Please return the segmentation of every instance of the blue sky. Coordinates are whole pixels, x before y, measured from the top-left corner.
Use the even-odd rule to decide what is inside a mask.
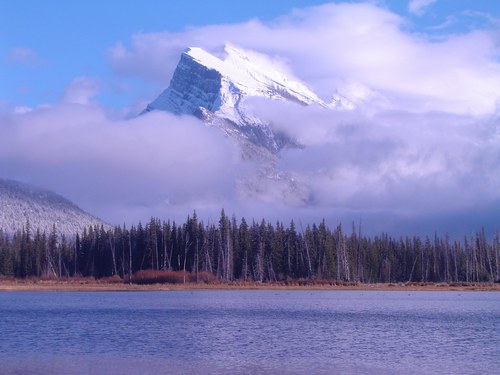
[[[136,34],[155,32],[180,32],[190,28],[218,24],[240,23],[255,18],[268,23],[294,9],[328,3],[323,0],[277,0],[262,2],[219,0],[206,1],[190,0],[161,2],[154,0],[112,0],[102,1],[19,0],[0,2],[0,101],[16,105],[35,106],[56,101],[63,95],[64,89],[76,76],[95,76],[105,82],[106,88],[100,92],[100,102],[116,109],[129,104],[147,83],[130,77],[118,77],[134,87],[136,91],[123,92],[113,87],[117,79],[116,74],[105,57],[106,51],[118,42],[128,45],[132,36]],[[372,1],[406,18],[408,28],[411,32],[437,36],[468,31],[474,28],[487,28],[492,26],[492,21],[485,16],[500,19],[500,2],[492,0],[456,0],[422,1],[422,10],[416,13],[411,11],[408,2],[400,0]]]
[[[59,192],[90,212],[113,224],[133,223],[154,216],[182,220],[195,209],[203,219],[216,219],[222,207],[237,216],[315,222],[324,218],[331,224],[362,220],[368,232],[424,233],[447,232],[458,234],[497,227],[500,202],[500,0],[447,0],[311,1],[302,0],[238,1],[201,1],[113,0],[99,1],[19,0],[0,2],[0,176],[38,185]],[[136,117],[167,86],[184,48],[195,45],[216,52],[227,43],[265,55],[328,102],[338,91],[358,103],[354,110],[334,112],[273,102],[272,106],[254,103],[257,114],[305,144],[304,149],[284,151],[279,161],[280,167],[296,179],[312,200],[310,205],[288,205],[275,199],[277,192],[263,186],[262,197],[242,196],[238,187],[252,168],[240,159],[232,144],[218,132],[201,126],[197,119],[158,113]]]
[[[72,1],[48,0],[44,1],[28,0],[4,1],[0,3],[0,52],[1,60],[0,79],[1,83],[0,100],[7,100],[13,103],[31,106],[56,100],[61,96],[64,88],[74,77],[82,75],[95,76],[111,79],[113,74],[104,57],[105,51],[119,41],[127,44],[133,34],[163,31],[177,32],[193,27],[206,25],[242,22],[255,17],[267,21],[286,13],[292,8],[324,3],[324,1],[304,0],[260,2],[222,0],[210,1],[193,0],[169,1],[143,0]],[[24,60],[12,58],[12,52],[17,48],[25,48],[32,52]],[[129,97],[122,98],[118,95],[104,98],[110,104],[116,106],[123,105]]]

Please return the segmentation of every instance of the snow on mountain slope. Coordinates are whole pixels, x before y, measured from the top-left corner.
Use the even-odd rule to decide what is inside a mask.
[[[327,107],[328,105],[304,85],[288,79],[281,73],[263,56],[248,52],[226,45],[225,49],[226,57],[222,60],[197,47],[188,48],[182,55],[169,87],[154,101],[148,106],[149,110],[158,109],[180,114],[192,114],[200,105],[209,110],[230,116],[235,113],[231,110],[238,107],[242,99],[247,96],[258,96],[279,99],[291,100],[306,105],[314,103]],[[240,120],[238,114],[232,119]],[[195,95],[202,92],[208,95]],[[188,74],[191,78],[185,82]],[[182,83],[187,83],[187,85],[178,85]]]
[[[223,61],[209,54],[200,48],[190,48],[186,53],[199,63],[211,69],[218,71],[224,78],[222,84],[228,84],[224,91],[230,95],[227,97],[223,97],[223,103],[222,107],[231,107],[237,103],[233,100],[238,98],[232,89],[231,84],[235,86],[241,93],[250,96],[262,96],[272,98],[294,100],[304,104],[310,104],[314,102],[326,106],[325,103],[303,84],[289,80],[274,67],[270,61],[266,61],[266,57],[253,53],[244,51],[227,45],[225,49],[227,56]]]
[[[28,219],[32,230],[39,229],[47,233],[51,233],[54,223],[58,232],[70,236],[72,236],[91,225],[107,225],[98,219],[85,212],[68,200],[59,195],[47,190],[36,187],[12,180],[0,179],[0,228],[6,233],[11,234],[26,226]]]
[[[286,77],[265,56],[235,48],[231,46],[226,46],[223,60],[199,48],[189,48],[183,53],[171,80],[170,85],[159,97],[147,106],[143,113],[155,110],[162,110],[177,114],[191,114],[203,119],[206,123],[222,128],[229,136],[235,136],[241,141],[247,140],[276,154],[285,146],[298,146],[295,142],[282,132],[276,132],[268,122],[253,115],[244,104],[248,97],[260,97],[278,100],[288,100],[304,105],[316,104],[325,107],[331,107],[304,85]]]

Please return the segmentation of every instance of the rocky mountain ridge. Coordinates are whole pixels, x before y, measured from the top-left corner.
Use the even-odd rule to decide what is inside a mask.
[[[284,133],[273,129],[272,124],[255,116],[247,106],[247,99],[254,97],[276,100],[292,101],[301,105],[317,105],[328,108],[337,108],[339,103],[326,103],[302,83],[289,79],[278,70],[269,59],[265,56],[226,45],[224,51],[225,57],[221,59],[199,48],[193,47],[189,48],[182,54],[169,86],[152,102],[147,106],[143,113],[160,110],[176,114],[190,114],[202,119],[208,124],[218,127],[228,135],[236,139],[241,143],[249,142],[275,154],[285,147],[296,147],[300,145]]]

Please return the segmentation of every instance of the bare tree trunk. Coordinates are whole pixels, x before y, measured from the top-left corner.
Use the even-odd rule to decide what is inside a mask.
[[[486,244],[486,240],[484,240],[484,246],[486,254],[486,258],[488,267],[489,278],[490,282],[493,282],[494,280],[494,275],[492,261],[492,255],[490,254],[490,250],[488,245]]]
[[[170,251],[168,255],[168,269],[169,271],[172,270],[172,264],[173,248],[173,242],[170,247]]]
[[[469,248],[468,243],[466,238],[464,238],[464,246],[466,262],[466,281],[468,284],[469,280],[470,268],[470,263]]]
[[[185,285],[186,281],[186,266],[188,249],[191,243],[189,237],[189,233],[186,233],[185,246],[184,252],[183,271],[183,282]]]
[[[220,231],[217,231],[217,235],[219,240],[218,242],[217,257],[217,276],[218,280],[225,279],[225,253],[223,248],[222,237]]]
[[[74,273],[73,275],[75,276],[77,272],[77,245],[75,242],[74,251]]]
[[[233,271],[233,250],[231,240],[229,233],[225,233],[226,240],[226,244],[227,254],[226,259],[227,257],[227,264],[226,268],[227,272],[226,277],[227,280],[232,280],[234,272]]]
[[[132,272],[132,249],[131,238],[131,234],[129,230],[129,273],[128,271],[129,277],[129,284],[131,284]]]
[[[195,269],[196,281],[198,284],[199,280],[198,274],[199,268],[199,240],[197,236],[196,240],[195,253],[195,260],[194,258],[195,263],[194,265]]]
[[[500,281],[500,275],[499,277],[500,271],[500,256],[499,251],[500,253],[500,246],[498,232],[499,231],[495,230],[495,235],[493,243],[493,246],[495,255],[496,267],[496,274],[495,281]]]
[[[411,271],[408,281],[409,282],[411,282],[413,275],[414,270],[418,259],[418,255],[416,254],[415,253],[415,257]]]
[[[361,241],[361,234],[362,236],[361,227],[361,223],[360,221],[359,228],[359,229],[357,241],[357,258],[356,256],[357,262],[357,281],[364,282],[363,267],[361,259],[362,252]]]
[[[263,261],[262,256],[263,252],[261,249],[257,255],[256,262],[257,260],[256,269],[256,275],[259,281],[259,282],[263,282],[264,274],[263,265]],[[262,245],[259,246],[262,247]]]
[[[62,261],[61,246],[58,246],[58,277],[61,278],[62,276]]]
[[[270,280],[271,280],[275,282],[277,281],[273,266],[271,256],[269,256],[268,261],[268,269]]]
[[[339,280],[341,279],[340,270],[340,235],[338,237],[338,241],[336,245],[336,249],[337,267],[337,279]]]
[[[424,282],[425,280],[425,276],[424,259],[424,247],[422,243],[421,246],[421,250],[420,254],[421,258],[421,282]]]
[[[474,267],[475,281],[477,282],[479,281],[479,277],[478,256],[478,246],[477,241],[474,241],[473,253],[474,257],[473,259],[474,263]]]
[[[110,235],[109,239],[110,251],[111,251],[113,266],[113,275],[114,275],[118,274],[117,269],[116,263],[115,254],[114,237],[112,242],[111,237]]]
[[[213,271],[211,259],[209,249],[208,239],[206,239],[204,243],[204,247],[206,271],[211,272],[209,273],[213,274]]]
[[[247,251],[245,248],[244,258],[243,269],[242,271],[243,275],[243,279],[246,281],[248,277],[248,256]]]
[[[290,275],[292,274],[291,261],[291,249],[288,248],[287,253],[287,265],[288,275]]]
[[[300,221],[301,230],[304,241],[304,243],[306,251],[307,262],[308,266],[308,278],[312,278],[311,277],[313,273],[312,270],[312,266],[310,257],[309,248],[307,243],[307,239],[305,235],[303,229],[302,224]]]
[[[446,269],[445,270],[445,281],[449,283],[451,278],[450,276],[449,255],[449,244],[448,235],[446,235],[445,240],[444,253],[445,251],[445,265]]]
[[[458,282],[458,272],[457,257],[457,253],[459,250],[459,244],[455,244],[454,249],[454,266],[455,282]]]
[[[124,280],[125,278],[125,246],[123,242],[123,236],[121,236],[121,247],[122,251],[121,258],[121,276]]]
[[[347,281],[350,281],[351,278],[350,277],[349,260],[347,254],[345,241],[343,241],[343,245],[342,247],[343,253],[344,267],[344,271],[346,278]]]
[[[157,229],[159,225],[160,224],[155,222],[154,234],[155,244],[155,251],[156,265],[156,269],[158,270],[160,269],[159,262],[159,256],[158,241],[158,237]]]
[[[162,270],[166,270],[167,264],[167,245],[165,235],[165,226],[163,226],[162,231],[163,252],[163,257]]]

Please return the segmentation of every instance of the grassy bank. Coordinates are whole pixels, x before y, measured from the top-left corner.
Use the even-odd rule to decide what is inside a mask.
[[[203,282],[183,281],[156,283],[130,283],[117,278],[97,279],[87,278],[52,279],[24,279],[0,278],[0,291],[149,291],[172,290],[337,290],[412,291],[500,291],[500,284],[496,283],[394,283],[378,283],[374,284],[319,280],[315,281],[297,281],[266,283],[261,283],[250,281],[231,281],[223,282],[215,281]]]

